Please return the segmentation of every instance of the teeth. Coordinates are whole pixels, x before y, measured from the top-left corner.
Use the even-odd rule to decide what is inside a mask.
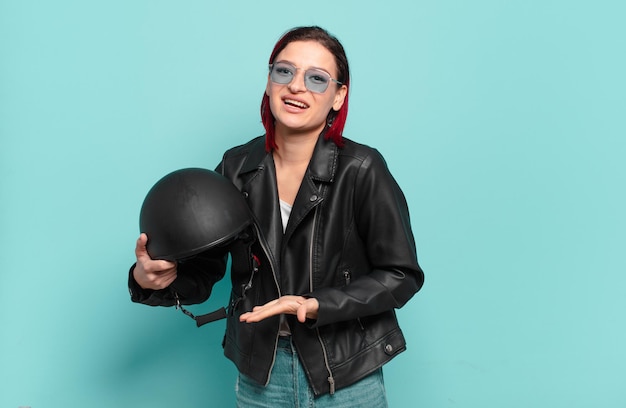
[[[289,99],[285,99],[284,103],[288,104],[301,108],[305,109],[308,108],[308,105],[302,102],[297,101]]]

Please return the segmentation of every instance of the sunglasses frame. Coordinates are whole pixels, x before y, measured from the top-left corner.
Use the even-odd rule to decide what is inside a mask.
[[[343,83],[334,78],[327,72],[319,68],[311,68],[307,69],[299,68],[292,64],[288,62],[280,61],[269,64],[269,76],[271,81],[278,84],[282,85],[286,85],[291,83],[295,77],[295,72],[298,70],[305,70],[304,78],[304,82],[306,89],[312,92],[321,94],[326,92],[331,81],[339,85],[343,85]],[[329,81],[326,82],[326,87],[321,91],[316,90],[311,88],[308,79],[307,72],[313,71],[318,74],[323,74]],[[293,73],[291,78],[288,82],[284,82],[276,81],[273,77],[274,67],[280,64],[289,67],[293,69]]]

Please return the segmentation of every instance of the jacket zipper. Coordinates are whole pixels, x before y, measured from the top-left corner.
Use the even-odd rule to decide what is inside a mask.
[[[278,294],[279,297],[282,296],[279,284],[276,276],[275,269],[270,256],[268,255],[271,253],[268,248],[263,236],[262,236],[258,226],[254,223],[255,230],[257,231],[257,235],[260,239],[258,241],[267,256],[267,258],[269,262],[272,273],[273,278]]]
[[[311,231],[309,254],[309,270],[310,290],[312,293],[314,289],[313,284],[313,252],[315,232],[317,224],[319,205],[315,210],[312,232]],[[320,343],[323,353],[324,363],[326,368],[329,375],[327,379],[329,384],[330,392],[331,395],[335,393],[335,383],[332,371],[329,364],[327,351],[325,346],[322,340],[319,328],[316,328],[316,332],[318,340]]]
[[[257,233],[258,241],[265,253],[269,263],[274,281],[279,297],[282,296],[279,284],[276,275],[274,266],[271,259],[269,250],[264,240],[264,238],[261,234],[257,225],[253,224]],[[279,338],[279,334],[278,330],[275,339],[273,357],[269,369],[265,386],[269,384],[271,376],[270,375],[271,372],[275,363],[276,357],[277,347]]]

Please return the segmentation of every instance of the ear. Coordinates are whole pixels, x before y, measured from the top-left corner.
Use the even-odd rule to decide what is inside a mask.
[[[346,95],[347,95],[348,89],[346,85],[342,85],[336,92],[334,99],[333,106],[333,110],[338,111],[340,110],[344,103]]]

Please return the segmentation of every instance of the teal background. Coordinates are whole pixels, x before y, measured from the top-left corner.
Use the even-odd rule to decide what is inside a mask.
[[[138,210],[149,187],[165,173],[187,166],[214,167],[224,150],[262,133],[258,109],[265,83],[267,58],[276,39],[291,26],[319,23],[338,36],[345,45],[354,75],[346,136],[380,149],[407,196],[426,285],[398,314],[408,342],[408,351],[386,366],[385,376],[391,407],[626,407],[625,251],[626,207],[626,34],[624,1],[497,0],[260,2],[254,1],[35,1],[1,0],[0,9],[0,407],[232,407],[236,370],[222,355],[223,321],[199,329],[177,310],[131,304],[125,285],[138,231]],[[222,282],[208,303],[191,307],[194,312],[210,311],[226,302],[229,284]]]

